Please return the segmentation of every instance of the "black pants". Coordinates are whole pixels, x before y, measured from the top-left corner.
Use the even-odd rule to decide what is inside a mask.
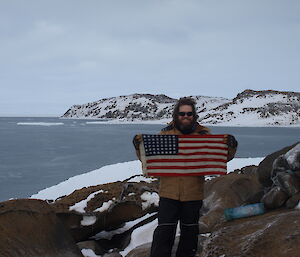
[[[151,249],[151,253],[150,257],[170,257],[171,255],[176,233],[177,224],[180,220],[180,238],[178,246],[176,253],[176,257],[191,257],[195,256],[197,249],[199,229],[198,224],[199,216],[199,212],[202,205],[202,201],[189,201],[183,202],[171,199],[161,197],[159,204],[158,221],[158,225],[154,232],[152,244]]]

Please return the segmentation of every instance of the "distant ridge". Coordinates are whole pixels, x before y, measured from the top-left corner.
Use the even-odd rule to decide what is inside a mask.
[[[270,90],[258,91],[248,89],[238,94],[234,99],[228,99],[220,97],[200,96],[191,96],[197,101],[197,112],[199,116],[199,121],[204,124],[209,124],[229,126],[279,126],[300,125],[300,93],[296,92],[286,92]],[[158,95],[146,94],[131,94],[131,95],[106,98],[93,102],[81,105],[74,105],[61,117],[68,118],[95,118],[109,120],[124,121],[128,122],[133,121],[155,121],[159,120],[164,121],[171,120],[173,108],[177,100],[162,94]]]

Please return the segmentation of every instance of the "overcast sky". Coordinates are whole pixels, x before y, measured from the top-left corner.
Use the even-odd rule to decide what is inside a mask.
[[[229,98],[246,89],[262,90],[269,89],[300,92],[300,0],[294,0],[132,0],[0,0],[0,115],[62,115],[72,104],[81,104],[98,100],[102,98],[137,93],[165,94],[174,98],[190,95],[221,96]]]

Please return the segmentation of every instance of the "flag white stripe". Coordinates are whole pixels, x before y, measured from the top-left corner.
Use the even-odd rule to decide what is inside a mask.
[[[222,143],[223,138],[211,138],[207,137],[199,138],[179,137],[178,140],[179,154],[174,154],[160,155],[168,152],[168,150],[162,150],[159,146],[157,151],[158,155],[145,156],[145,149],[143,143],[140,148],[142,158],[143,170],[147,176],[148,172],[153,175],[158,174],[158,176],[165,174],[172,176],[172,174],[184,175],[185,174],[196,174],[199,176],[204,173],[211,174],[221,173],[222,174],[226,173],[227,163],[226,164],[228,151],[226,143]],[[181,147],[202,147],[199,149],[181,149]],[[159,162],[153,162],[147,163],[147,160],[156,160]],[[158,169],[150,169],[147,167],[157,167]],[[219,168],[212,168],[208,166],[216,166]],[[195,162],[191,161],[183,161],[186,160],[195,160]],[[220,149],[213,149],[216,148],[224,148],[224,150]],[[173,160],[180,160],[177,162],[171,161]],[[156,147],[152,147],[153,152]],[[171,141],[170,146],[174,145]],[[191,155],[183,155],[185,154],[193,154]],[[206,160],[204,159],[214,159],[212,160]],[[169,161],[165,159],[171,159]]]
[[[159,159],[157,160],[164,159],[214,159],[223,160],[227,160],[227,156],[217,155],[205,155],[202,154],[198,155],[175,155],[177,156],[171,155],[162,155],[148,156],[147,155],[146,160],[154,160]]]
[[[193,153],[197,151],[198,153],[198,151],[201,152],[216,153],[222,153],[227,155],[227,150],[221,150],[217,149],[219,150],[213,149],[179,149],[179,153]]]
[[[203,161],[199,162],[185,162],[181,161],[183,162],[163,162],[147,163],[147,166],[165,166],[167,168],[169,166],[183,166],[181,167],[190,166],[196,166],[213,165],[217,165],[219,166],[224,165],[224,168],[226,168],[226,163],[222,163],[216,164],[216,162],[207,162]]]
[[[199,171],[186,170],[184,173],[182,169],[174,169],[170,170],[160,169],[148,170],[149,173],[176,173],[180,174],[187,173],[193,173],[216,172],[226,172],[226,170],[218,168],[205,168],[201,169],[201,171],[197,170]]]

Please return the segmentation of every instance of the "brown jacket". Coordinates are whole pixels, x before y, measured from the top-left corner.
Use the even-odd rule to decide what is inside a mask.
[[[181,201],[186,201],[203,200],[204,186],[205,181],[204,176],[175,176],[173,177],[160,177],[159,193],[160,197],[163,197]],[[171,125],[164,129],[159,134],[166,135],[181,135],[182,133],[177,129]],[[208,128],[204,127],[198,124],[195,130],[192,134],[196,135],[203,134],[210,134],[210,130]],[[229,149],[229,153],[228,160],[232,159],[235,153],[235,149]],[[139,158],[139,151],[136,152]]]

